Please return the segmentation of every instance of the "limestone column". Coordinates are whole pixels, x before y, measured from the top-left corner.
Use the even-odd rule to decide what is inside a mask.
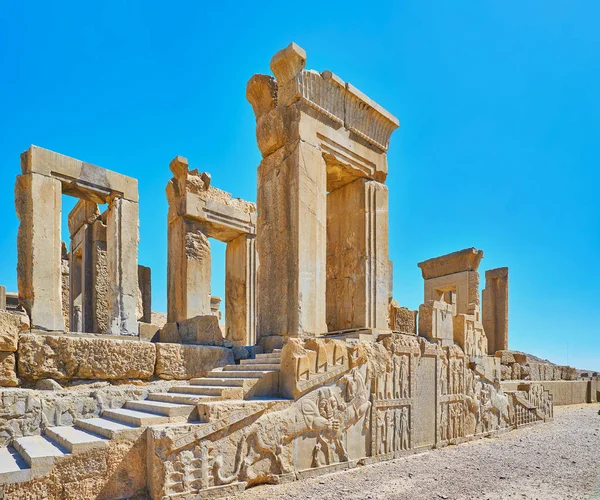
[[[252,235],[241,235],[227,243],[226,254],[225,314],[226,324],[226,338],[235,344],[251,346],[256,343],[256,269],[257,265],[256,246],[256,237]]]
[[[168,223],[168,322],[175,322],[201,315],[211,315],[211,254],[209,238],[202,231],[201,224],[193,220],[180,216],[174,216]]]
[[[20,220],[18,235],[18,263],[17,267],[19,298],[30,318],[31,328],[52,331],[61,331],[65,329],[62,307],[61,238],[61,203],[62,187],[60,181],[41,174],[31,173],[17,176],[15,195],[17,214]]]
[[[488,352],[492,354],[499,350],[504,350],[508,349],[508,268],[504,267],[486,271],[485,275],[486,281],[486,287],[482,293],[482,321],[484,330],[488,340]]]
[[[298,107],[294,96],[286,95],[286,84],[295,79],[305,66],[306,56],[302,49],[293,44],[274,56],[270,65],[278,83],[270,77],[256,74],[248,84],[247,97],[253,106],[257,120],[257,140],[263,159],[258,169],[257,224],[257,248],[260,265],[257,278],[258,288],[258,335],[264,344],[266,337],[309,336],[326,333],[326,196],[327,184],[326,167],[321,151],[309,141],[302,140],[301,131],[303,114]],[[276,346],[277,342],[274,338],[271,346]]]
[[[137,335],[138,327],[136,314],[138,299],[138,244],[139,240],[138,215],[138,204],[134,202],[120,198],[115,198],[110,203],[107,216],[107,252],[109,285],[108,308],[108,333],[119,335]]]
[[[360,178],[333,191],[327,196],[327,323],[329,331],[349,329],[389,329],[389,305],[391,298],[391,272],[388,251],[388,189],[384,184],[374,181]]]

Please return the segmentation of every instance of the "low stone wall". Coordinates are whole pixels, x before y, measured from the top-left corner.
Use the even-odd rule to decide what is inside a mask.
[[[577,371],[574,367],[557,365],[547,362],[543,362],[538,359],[521,352],[506,350],[496,351],[495,356],[501,360],[501,376],[502,380],[528,380],[535,381],[558,380],[573,380],[577,379]]]
[[[599,379],[592,379],[588,380],[558,381],[538,381],[553,397],[553,404],[556,406],[598,402],[598,392],[600,389],[600,383]],[[523,390],[522,388],[530,384],[528,381],[504,381],[502,384],[502,390]]]
[[[32,384],[40,380],[52,379],[64,385],[79,380],[123,381],[134,380],[150,380],[156,378],[167,380],[182,380],[203,376],[213,369],[234,363],[234,354],[231,348],[197,345],[170,344],[118,339],[104,336],[93,337],[69,334],[39,334],[26,333],[19,335],[17,353],[9,353],[12,357],[6,368],[0,363],[0,384],[4,386],[15,386],[25,384]]]

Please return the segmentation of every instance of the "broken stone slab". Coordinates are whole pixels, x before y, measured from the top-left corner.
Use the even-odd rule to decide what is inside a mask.
[[[189,345],[158,343],[156,346],[156,375],[161,378],[167,380],[184,380],[199,377],[204,377],[213,369],[224,366],[234,364],[233,352],[229,349],[218,347],[198,345]]]
[[[53,379],[41,379],[36,382],[35,388],[36,390],[53,391],[59,391],[63,389],[61,385]]]
[[[19,332],[29,329],[29,324],[28,317],[24,314],[4,311],[0,311],[0,351],[9,352],[13,352],[17,351],[19,336]]]
[[[217,316],[211,315],[205,315],[203,316],[198,316],[176,323],[167,323],[160,332],[159,338],[161,343],[187,344],[213,346],[223,347],[223,337]]]
[[[80,338],[67,336],[26,334],[20,337],[18,351],[18,373],[22,378],[32,381],[49,378],[59,381],[68,381],[72,379],[105,380],[148,379],[153,376],[156,358],[156,349],[154,343],[96,338]]]
[[[421,269],[423,279],[427,280],[460,272],[471,271],[477,271],[481,260],[483,257],[483,251],[473,248],[469,248],[442,256],[426,260],[417,265]]]

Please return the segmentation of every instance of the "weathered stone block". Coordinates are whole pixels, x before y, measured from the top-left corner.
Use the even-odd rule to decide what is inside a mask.
[[[156,346],[156,354],[157,358],[156,367],[156,375],[163,379],[170,380],[174,379],[183,380],[192,378],[205,376],[212,370],[218,367],[234,364],[234,358],[231,350],[226,348],[207,346],[158,343]]]
[[[15,369],[15,357],[14,353],[10,352],[0,352],[0,387],[15,387],[19,385],[19,383]]]
[[[139,332],[140,340],[142,340],[154,342],[158,341],[159,335],[161,329],[160,326],[142,322],[139,322],[138,326],[139,328]]]
[[[21,335],[19,342],[18,355],[18,372],[21,377],[33,381],[45,378],[50,378],[60,381],[75,379],[110,380],[137,379],[147,379],[153,377],[156,357],[155,343],[96,338],[80,338],[68,336],[36,335]]]
[[[390,307],[390,328],[394,331],[406,334],[417,335],[417,311],[409,309],[405,307],[400,307],[394,300]]]
[[[204,316],[199,316],[176,323],[167,323],[160,332],[159,338],[161,343],[187,344],[213,346],[223,346],[223,337],[218,319],[215,315],[206,315]]]
[[[11,352],[17,351],[19,334],[20,332],[29,328],[28,318],[24,314],[12,313],[4,311],[0,311],[0,351]]]

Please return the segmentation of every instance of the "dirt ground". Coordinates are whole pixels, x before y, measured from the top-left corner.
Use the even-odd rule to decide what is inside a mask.
[[[600,499],[600,404],[556,407],[554,422],[516,430],[495,438],[484,439],[387,462],[306,480],[274,486],[260,486],[248,490],[237,498],[245,500],[302,499],[408,499],[414,500],[465,499]]]

